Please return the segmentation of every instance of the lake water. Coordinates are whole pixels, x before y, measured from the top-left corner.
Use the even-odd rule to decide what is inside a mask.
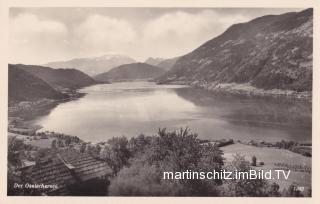
[[[172,130],[182,127],[189,127],[192,132],[196,132],[200,138],[211,139],[233,138],[246,141],[253,140],[278,141],[282,140],[311,141],[311,103],[287,99],[255,98],[228,96],[218,96],[203,90],[177,85],[157,85],[151,82],[125,82],[90,86],[80,90],[87,94],[82,98],[57,105],[48,115],[37,118],[32,123],[42,125],[43,129],[77,136],[86,141],[98,142],[105,141],[114,136],[122,136],[131,137],[141,134],[152,135],[157,133],[158,128],[165,128]]]

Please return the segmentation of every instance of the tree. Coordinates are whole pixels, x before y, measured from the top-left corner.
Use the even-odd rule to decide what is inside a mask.
[[[145,148],[149,145],[150,145],[152,138],[150,137],[148,137],[142,134],[141,134],[137,137],[132,137],[129,141],[128,147],[132,155],[144,153]]]
[[[70,137],[66,137],[65,141],[65,145],[68,146],[71,144],[71,138]]]
[[[252,166],[256,166],[257,164],[257,160],[256,156],[253,156],[251,160],[251,164]]]
[[[127,138],[123,137],[112,137],[114,138],[108,140],[108,144],[105,148],[104,153],[104,157],[103,159],[109,164],[112,169],[114,174],[118,174],[116,173],[124,166],[128,165],[128,161],[131,155],[129,150],[128,147],[128,142]]]
[[[102,149],[100,145],[97,144],[94,149],[94,154],[97,156],[95,157],[100,157],[101,149]]]
[[[38,165],[44,160],[49,160],[51,157],[51,150],[47,148],[42,148],[38,150],[35,158],[36,164],[37,165]]]
[[[88,150],[89,154],[96,158],[100,158],[100,153],[101,149],[100,145],[95,145],[97,146],[88,146]]]
[[[56,140],[52,140],[51,144],[51,148],[54,149],[58,148],[57,147],[57,146],[56,142],[57,144]]]
[[[186,128],[179,131],[167,132],[166,129],[160,129],[157,136],[147,137],[140,136],[139,139],[130,140],[130,147],[133,147],[135,152],[127,165],[119,171],[117,175],[111,182],[109,190],[109,195],[154,196],[215,196],[219,194],[218,186],[220,182],[214,181],[202,180],[198,179],[192,180],[177,180],[163,179],[163,172],[167,171],[178,172],[182,172],[187,170],[194,171],[208,170],[212,171],[214,169],[220,170],[223,164],[222,153],[217,147],[210,144],[203,144],[197,139],[197,135],[189,133],[189,129]],[[138,145],[142,148],[136,148]]]
[[[15,166],[19,166],[21,165],[21,161],[20,156],[23,151],[24,151],[25,147],[25,145],[22,140],[18,139],[15,137],[11,138],[9,138],[8,143],[8,162]]]
[[[172,193],[171,188],[166,188],[168,187],[162,185],[161,176],[159,170],[156,166],[152,165],[138,163],[134,163],[131,167],[124,167],[112,181],[109,188],[109,195],[114,196],[154,196],[169,195]]]
[[[62,140],[60,139],[58,139],[58,146],[60,147],[64,147],[64,144]]]
[[[268,196],[271,197],[279,197],[281,195],[279,191],[279,187],[280,188],[278,184],[274,182],[269,186],[268,192]]]
[[[190,134],[188,128],[183,129],[178,130],[180,131],[167,132],[166,129],[160,129],[158,132],[158,136],[154,138],[151,144],[148,148],[147,157],[148,162],[154,163],[159,162],[164,162],[171,170],[176,171],[182,171],[194,168],[198,163],[202,153],[202,146],[197,138],[197,134]]]
[[[86,148],[86,144],[84,143],[82,143],[80,148],[80,152],[83,153],[85,152]]]

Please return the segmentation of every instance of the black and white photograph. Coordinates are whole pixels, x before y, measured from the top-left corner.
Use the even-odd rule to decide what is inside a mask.
[[[22,196],[187,197],[312,197],[312,133],[313,47],[314,9],[310,7],[289,8],[249,7],[73,7],[10,7],[8,21],[8,69],[7,146],[7,182],[6,191],[8,197]]]

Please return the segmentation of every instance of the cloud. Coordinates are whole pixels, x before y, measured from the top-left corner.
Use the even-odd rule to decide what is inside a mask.
[[[131,44],[135,42],[137,36],[135,31],[131,24],[124,20],[112,18],[105,16],[95,14],[88,17],[80,25],[75,28],[74,33],[76,40],[79,41],[80,45],[83,49],[87,49],[93,52],[109,51],[115,52],[125,50],[129,48]]]
[[[235,23],[248,21],[249,17],[240,13],[219,14],[212,10],[206,9],[202,9],[197,12],[190,12],[181,10],[168,11],[152,16],[133,20],[124,14],[120,17],[112,17],[105,13],[90,13],[75,20],[65,21],[58,16],[26,12],[10,17],[10,61],[16,63],[23,63],[36,64],[59,60],[65,60],[77,57],[93,56],[98,54],[114,52],[124,54],[139,60],[143,60],[149,57],[161,57],[168,58],[183,55],[195,49],[205,42],[215,37],[223,32],[226,28]],[[77,13],[69,13],[73,16]]]
[[[62,23],[57,21],[49,20],[43,20],[39,19],[36,15],[29,13],[22,13],[15,17],[10,19],[9,28],[10,57],[10,59],[14,59],[14,61],[29,63],[35,62],[42,58],[47,59],[51,56],[61,52],[61,49],[67,41],[68,31],[67,27]]]
[[[44,37],[52,37],[56,37],[61,38],[59,37],[64,37],[67,35],[68,31],[66,27],[63,23],[55,21],[49,20],[40,20],[36,15],[28,13],[23,13],[14,18],[10,21],[10,35],[11,39],[16,41],[17,42],[25,42],[29,40],[36,39],[38,39],[39,36]]]
[[[196,48],[208,40],[216,36],[226,29],[226,28],[235,23],[247,21],[247,17],[242,15],[224,16],[219,15],[212,11],[208,10],[197,13],[189,13],[181,11],[166,14],[148,22],[145,27],[143,35],[144,43],[144,48],[148,50],[148,46],[152,46],[154,56],[165,57],[176,56],[184,54]]]

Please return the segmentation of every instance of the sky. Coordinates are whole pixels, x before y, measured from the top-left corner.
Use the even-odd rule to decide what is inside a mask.
[[[42,64],[53,61],[68,60],[75,58],[100,56],[106,54],[120,54],[128,56],[138,61],[143,61],[149,57],[170,58],[187,54],[209,40],[221,34],[232,24],[246,22],[263,15],[278,14],[303,10],[291,8],[286,9],[256,8],[137,8],[65,8],[61,7],[53,8],[17,8],[10,8],[9,19],[9,63]]]

